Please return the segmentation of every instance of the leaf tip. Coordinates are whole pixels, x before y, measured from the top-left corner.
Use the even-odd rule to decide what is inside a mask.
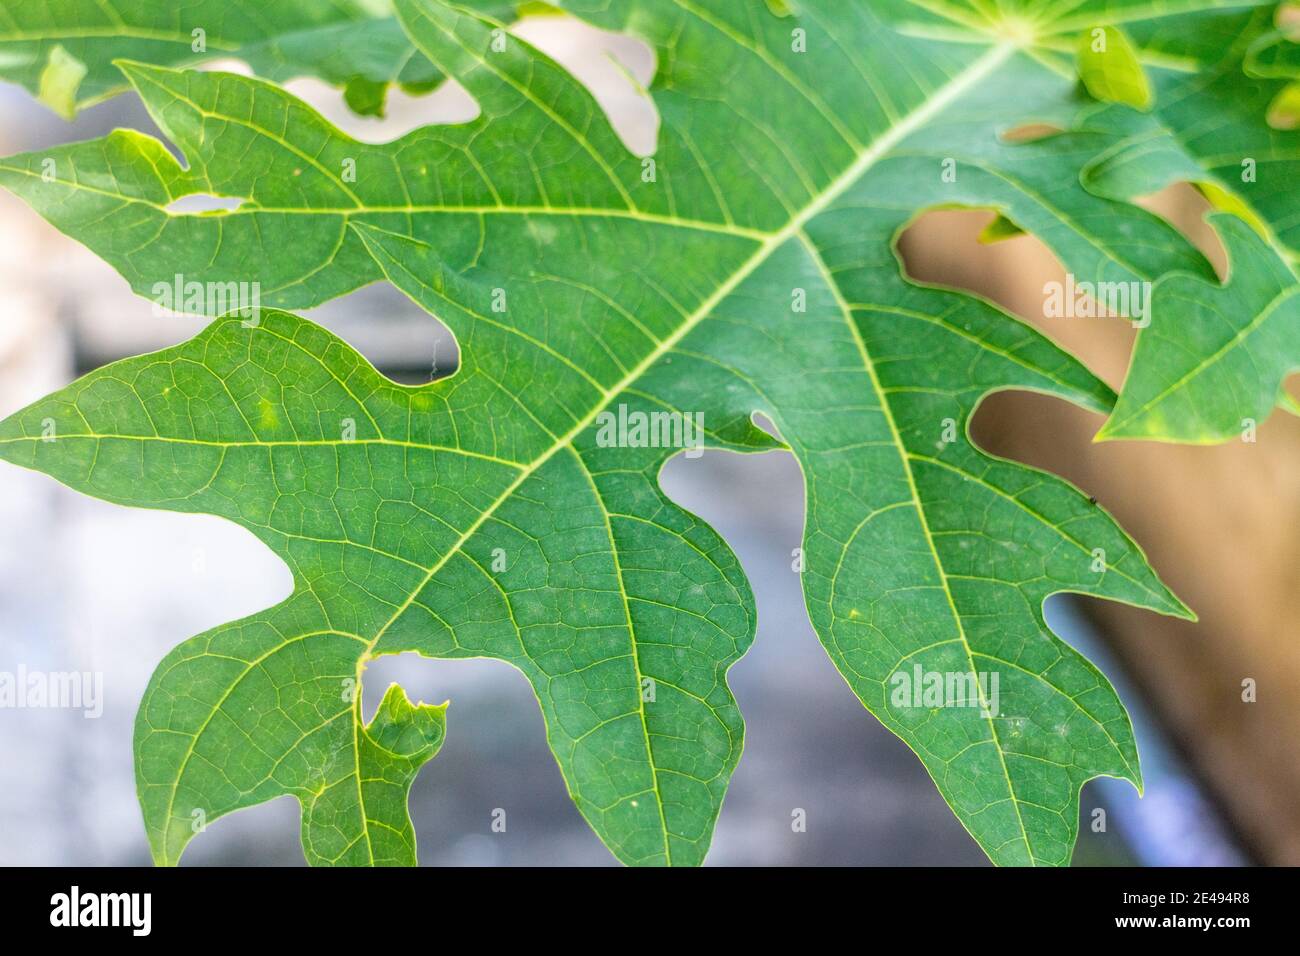
[[[1112,425],[1113,415],[1112,418],[1108,418],[1092,437],[1092,443],[1099,444],[1113,442],[1123,437],[1117,433],[1116,429]]]
[[[1169,586],[1157,578],[1158,590],[1155,595],[1158,600],[1154,601],[1149,605],[1150,609],[1165,616],[1196,623],[1199,619],[1196,613],[1177,596]]]
[[[130,80],[135,76],[143,76],[153,73],[161,72],[162,68],[136,60],[122,57],[112,59],[112,64]]]

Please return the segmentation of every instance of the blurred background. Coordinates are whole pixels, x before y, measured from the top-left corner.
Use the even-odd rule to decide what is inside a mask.
[[[1095,780],[1084,789],[1076,865],[1300,864],[1300,526],[1300,420],[1279,413],[1260,427],[1257,441],[1209,448],[1153,444],[1091,444],[1101,418],[1044,396],[1005,392],[984,402],[974,432],[986,450],[1058,472],[1098,498],[1144,548],[1162,577],[1202,618],[1196,626],[1108,602],[1057,596],[1048,605],[1048,623],[1107,673],[1134,716],[1146,782],[1145,797],[1119,781]],[[0,709],[0,864],[145,865],[150,859],[134,792],[131,740],[135,709],[156,662],[184,638],[276,603],[290,592],[289,573],[252,535],[217,518],[128,510],[79,496],[47,478],[3,464],[0,474],[0,670],[101,671],[105,697],[102,717],[89,721],[78,711]],[[748,723],[745,750],[723,809],[709,863],[740,865],[988,865],[909,750],[859,706],[810,629],[790,554],[800,544],[804,500],[799,470],[790,456],[711,454],[670,462],[663,481],[672,498],[712,523],[740,556],[758,598],[759,628],[753,650],[731,670],[731,684]],[[372,663],[364,682],[367,720],[389,682],[400,681],[414,700],[451,701],[446,746],[418,777],[410,798],[422,863],[431,865],[614,864],[571,803],[545,741],[538,706],[524,678],[503,663],[429,661],[405,655]],[[181,342],[199,330],[202,320],[157,317],[114,271],[7,193],[0,194],[0,416],[5,416],[108,361]],[[1115,387],[1122,382],[1134,333],[1122,319],[1042,319],[1042,285],[1064,274],[1049,250],[1029,236],[984,246],[977,240],[991,213],[947,210],[924,216],[901,240],[909,272],[919,280],[977,291],[1044,329]],[[526,19],[516,30],[574,71],[597,95],[631,150],[652,152],[657,115],[640,88],[654,73],[653,55],[644,45],[558,17]],[[387,286],[373,286],[308,314],[354,344],[387,375],[410,382],[430,380],[434,354],[455,354],[440,325]],[[288,797],[219,820],[190,845],[185,864],[300,864],[296,803]],[[134,95],[119,96],[66,124],[15,87],[0,86],[0,151],[8,154],[101,135],[120,125],[159,134]],[[349,113],[337,91],[304,79],[289,86],[357,138],[385,142],[422,123],[466,121],[478,108],[454,83],[420,99],[393,92],[386,120],[362,120]],[[1184,188],[1151,199],[1222,267],[1222,253],[1200,221],[1200,196]],[[497,808],[507,811],[506,833],[490,829]],[[1242,701],[1245,679],[1256,681],[1257,701]],[[797,808],[806,813],[805,833],[790,826]]]

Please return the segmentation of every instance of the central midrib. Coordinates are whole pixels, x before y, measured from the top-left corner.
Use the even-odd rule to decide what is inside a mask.
[[[515,491],[559,451],[568,446],[592,423],[611,400],[640,378],[657,362],[668,353],[766,260],[775,250],[800,233],[805,225],[848,189],[892,147],[923,125],[1008,58],[1016,48],[1014,44],[1004,43],[991,49],[937,90],[935,94],[872,142],[844,172],[793,217],[782,229],[767,236],[752,255],[733,272],[681,325],[674,333],[666,338],[618,382],[605,391],[587,414],[537,458],[525,465],[508,487],[488,506],[451,547],[443,558],[430,568],[426,576],[376,635],[368,650],[372,650],[395,621],[408,609],[423,588]]]

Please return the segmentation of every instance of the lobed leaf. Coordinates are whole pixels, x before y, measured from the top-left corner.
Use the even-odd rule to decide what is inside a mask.
[[[1043,140],[1014,144],[997,135],[1030,120],[1079,118],[1076,77],[1054,46],[1098,22],[1128,24],[1141,58],[1148,3],[1041,4],[881,3],[573,0],[563,6],[607,29],[636,31],[658,51],[661,140],[653,158],[629,155],[589,94],[565,71],[475,9],[431,0],[396,0],[396,15],[418,50],[476,97],[483,114],[469,125],[420,129],[384,146],[355,143],[285,91],[261,80],[128,63],[121,67],[186,163],[152,138],[129,132],[0,162],[0,181],[112,263],[143,295],[174,280],[257,282],[266,305],[301,309],[383,278],[449,326],[461,347],[457,374],[414,390],[389,384],[337,339],[289,313],[269,312],[255,328],[225,318],[186,346],[108,367],[0,425],[0,455],[113,502],[226,515],[256,533],[295,570],[295,596],[279,607],[186,642],[151,682],[136,739],[142,797],[157,859],[174,863],[189,835],[188,803],[215,815],[287,792],[301,799],[309,858],[350,860],[372,831],[365,794],[314,815],[310,788],[356,770],[360,745],[332,749],[297,739],[315,720],[336,717],[360,738],[360,710],[340,710],[329,695],[379,653],[494,657],[519,667],[537,692],[552,749],[578,807],[617,857],[627,863],[700,863],[744,734],[724,676],[753,638],[753,599],[733,555],[711,529],[664,498],[656,474],[674,448],[611,446],[600,437],[601,413],[703,415],[708,445],[744,452],[789,447],[805,474],[804,592],[810,618],[830,656],[862,703],[916,752],[958,817],[995,863],[1067,864],[1077,834],[1079,787],[1097,774],[1142,781],[1129,717],[1105,677],[1045,626],[1042,601],[1066,590],[1190,617],[1110,516],[1063,480],[980,452],[967,430],[982,397],[1005,388],[1034,389],[1106,414],[1114,394],[1046,337],[977,297],[907,281],[892,246],[918,213],[939,205],[982,207],[1044,240],[1072,271],[1105,282],[1151,282],[1178,271],[1199,295],[1255,298],[1260,278],[1220,290],[1207,263],[1171,227],[1083,173],[1145,115],[1111,104]],[[895,693],[914,670],[976,679],[964,696],[938,707]],[[173,200],[198,191],[242,198],[238,210],[202,216],[169,212]],[[1226,21],[1192,2],[1162,4],[1184,31]],[[1154,123],[1179,109],[1156,66]],[[756,413],[775,423],[780,442],[752,425]],[[1257,18],[1232,14],[1243,38]],[[225,711],[237,693],[244,724]]]

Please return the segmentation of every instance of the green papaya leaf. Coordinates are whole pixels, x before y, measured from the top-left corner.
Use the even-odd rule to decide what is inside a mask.
[[[828,653],[862,703],[916,752],[959,819],[997,864],[1068,864],[1077,832],[1079,787],[1097,774],[1142,782],[1129,717],[1106,678],[1045,626],[1042,602],[1066,590],[1190,617],[1107,513],[1059,478],[982,453],[967,432],[982,397],[1005,388],[1031,389],[1107,414],[1114,394],[1047,338],[979,298],[906,280],[892,244],[916,214],[936,206],[986,207],[1044,240],[1073,272],[1109,282],[1149,282],[1176,270],[1211,284],[1211,268],[1170,226],[1138,207],[1085,189],[1079,172],[1116,139],[1112,130],[1087,126],[1023,144],[998,135],[1028,120],[1077,113],[1074,73],[1050,58],[1052,34],[1149,11],[1129,3],[1082,4],[1053,26],[1036,6],[790,3],[774,14],[762,0],[576,0],[562,5],[606,30],[634,30],[658,51],[659,145],[649,158],[629,154],[588,92],[561,68],[491,19],[455,3],[398,0],[395,12],[418,50],[476,97],[483,114],[469,125],[421,128],[388,145],[358,144],[270,82],[125,62],[121,67],[186,163],[153,138],[129,132],[2,161],[0,182],[113,264],[141,294],[163,297],[178,285],[255,287],[263,305],[299,309],[386,279],[449,326],[461,349],[457,374],[414,390],[391,385],[337,339],[283,311],[220,321],[187,345],[105,368],[0,424],[0,455],[111,502],[224,515],[249,527],[295,571],[296,593],[286,604],[184,643],[151,681],[136,734],[141,791],[156,858],[174,863],[188,838],[192,807],[212,816],[287,792],[304,801],[305,838],[350,862],[374,826],[366,797],[330,805],[327,824],[310,812],[311,787],[343,779],[362,748],[316,746],[315,723],[341,714],[331,694],[377,655],[488,656],[516,665],[537,690],[550,744],[577,805],[614,855],[628,864],[702,861],[744,733],[724,676],[753,636],[753,598],[732,554],[708,527],[664,498],[656,475],[682,442],[637,443],[621,422],[699,422],[704,444],[743,452],[788,447],[806,476],[807,516],[801,562],[807,611]],[[270,727],[264,753],[230,744],[243,729],[226,710],[231,696]],[[324,675],[308,697],[314,719],[282,721],[281,685],[299,688],[308,675]],[[193,192],[241,198],[239,209],[196,216],[167,208]],[[289,673],[244,684],[238,676],[266,654]],[[229,297],[201,294],[191,311],[213,313]],[[775,424],[780,442],[752,425],[759,413]]]

